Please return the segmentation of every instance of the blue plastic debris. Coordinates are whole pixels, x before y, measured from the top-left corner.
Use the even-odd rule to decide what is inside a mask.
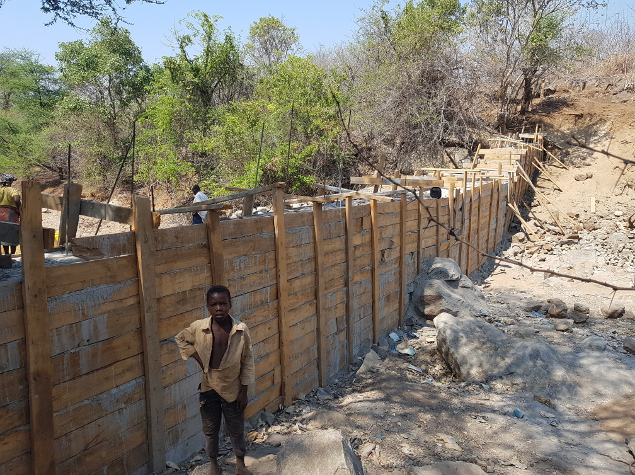
[[[489,315],[489,313],[485,312],[484,313],[480,313],[475,316],[477,317],[485,317]]]
[[[522,419],[524,416],[524,414],[518,409],[514,409],[513,413],[516,418]]]
[[[532,313],[537,317],[544,317],[544,315],[538,312],[534,311]]]
[[[385,436],[381,435],[376,435],[376,438],[383,439],[385,439]]]

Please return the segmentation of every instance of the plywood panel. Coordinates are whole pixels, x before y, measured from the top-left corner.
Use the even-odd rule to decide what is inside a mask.
[[[181,226],[169,228],[158,229],[154,230],[155,244],[154,248],[157,251],[182,247],[200,245],[207,245],[208,238],[205,226],[197,225],[191,225],[187,226]]]
[[[209,286],[211,281],[211,270],[209,264],[197,266],[164,274],[157,275],[156,280],[156,297],[159,298],[174,293],[185,291],[196,287]]]
[[[222,239],[227,240],[244,237],[252,235],[258,235],[268,233],[273,233],[274,229],[272,216],[255,216],[251,217],[245,217],[240,219],[222,220],[221,225]]]
[[[244,256],[255,255],[270,252],[275,250],[274,233],[269,234],[256,235],[228,241],[224,241],[224,256],[225,260],[230,260]]]
[[[210,262],[209,246],[206,241],[205,243],[190,246],[156,251],[154,259],[155,263],[154,270],[158,274],[200,265],[206,263]]]

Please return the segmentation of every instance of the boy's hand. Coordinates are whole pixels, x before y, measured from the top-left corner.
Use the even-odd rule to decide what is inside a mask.
[[[248,403],[247,390],[247,386],[243,385],[239,393],[238,397],[236,401],[236,408],[238,411],[242,411],[246,408]]]

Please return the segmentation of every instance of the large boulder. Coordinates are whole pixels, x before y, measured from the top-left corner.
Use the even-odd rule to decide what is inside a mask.
[[[474,285],[468,277],[462,274],[460,269],[456,262],[448,258],[436,258],[424,260],[421,273],[415,279],[411,287],[412,291],[411,297],[405,317],[423,317],[429,320],[444,312],[460,317],[487,313],[488,307],[483,295]]]
[[[447,313],[442,313],[433,320],[437,330],[437,347],[449,367],[461,381],[501,381],[519,389],[550,392],[555,386],[567,385],[570,381],[567,365],[553,347],[538,339],[520,339],[504,333],[486,322],[472,318],[458,319]]]
[[[296,475],[300,473],[308,475],[364,475],[363,467],[361,462],[355,454],[347,438],[338,430],[330,429],[328,430],[317,430],[288,437],[277,456],[277,471],[279,475]]]

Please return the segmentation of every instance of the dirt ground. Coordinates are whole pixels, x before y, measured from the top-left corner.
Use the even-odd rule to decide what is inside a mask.
[[[355,374],[361,359],[320,392],[313,392],[282,411],[251,421],[248,467],[257,475],[276,475],[276,454],[287,435],[323,428],[336,428],[345,432],[368,474],[408,474],[416,467],[440,461],[460,460],[474,463],[490,474],[635,474],[635,459],[624,438],[635,433],[635,392],[623,392],[631,381],[618,381],[610,376],[596,384],[611,386],[610,397],[595,398],[590,387],[567,400],[552,401],[552,408],[538,400],[540,395],[487,384],[459,382],[452,376],[437,351],[433,325],[407,327],[416,354],[412,356],[386,351],[382,364],[374,371],[359,376]],[[557,93],[535,104],[533,119],[540,123],[553,153],[569,166],[569,170],[552,160],[546,168],[553,182],[540,175],[536,185],[545,198],[535,195],[526,197],[534,212],[526,217],[535,223],[540,240],[513,244],[510,237],[521,229],[513,229],[501,253],[536,268],[547,269],[631,288],[635,278],[635,236],[627,220],[635,211],[635,95],[604,84],[588,82],[583,91],[559,87]],[[536,335],[555,346],[575,348],[588,337],[601,337],[607,344],[606,354],[615,361],[615,367],[635,371],[635,356],[626,353],[622,347],[623,338],[635,336],[635,291],[618,291],[593,283],[552,276],[509,264],[490,263],[472,277],[490,304],[489,320],[508,333],[532,320],[522,308],[525,302],[557,297],[571,308],[576,302],[589,306],[591,315],[587,322],[573,325],[570,332],[558,332],[549,328]],[[206,456],[202,453],[167,472],[206,474]],[[621,319],[604,319],[602,309],[620,302],[628,309]],[[226,443],[222,460],[225,473],[233,473],[231,450]],[[85,222],[79,235],[93,234],[95,223]],[[571,145],[576,143],[611,153],[618,157]],[[569,236],[561,236],[554,221],[559,220]],[[611,239],[617,234],[625,238],[614,247]],[[53,226],[59,218],[53,211],[48,215]],[[594,221],[596,228],[589,231],[584,224]],[[553,219],[545,207],[544,200],[555,215]],[[521,411],[523,418],[515,417],[514,410]]]

